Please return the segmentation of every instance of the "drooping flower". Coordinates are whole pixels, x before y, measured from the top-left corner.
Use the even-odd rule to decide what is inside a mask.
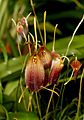
[[[59,58],[59,55],[57,55],[58,57],[55,58],[54,56],[54,59],[52,61],[51,69],[49,78],[50,84],[55,84],[56,83],[58,79],[60,74],[63,67],[64,66],[63,61],[60,56]]]
[[[28,26],[27,19],[24,17],[20,18],[22,19],[18,19],[18,21],[16,25],[16,26],[17,35],[18,39],[21,39],[17,41],[20,43],[23,38],[27,43],[28,41]]]
[[[75,60],[70,63],[72,64],[70,64],[73,70],[74,74],[74,78],[75,80],[78,74],[78,72],[82,65],[80,62],[81,61]]]
[[[25,71],[25,78],[26,86],[28,86],[28,87],[31,91],[35,91],[39,90],[42,85],[43,85],[45,77],[45,74],[44,67],[38,55],[36,54],[34,55],[32,55],[28,61]]]
[[[43,64],[45,69],[50,68],[52,60],[51,54],[49,50],[45,47],[43,46],[42,45],[39,49],[38,54]]]

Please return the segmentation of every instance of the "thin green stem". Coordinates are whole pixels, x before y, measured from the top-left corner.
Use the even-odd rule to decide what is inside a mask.
[[[68,81],[63,84],[66,85],[72,80],[72,79],[74,71],[72,71],[72,73]]]
[[[11,20],[14,24],[16,28],[16,23],[14,19],[12,18]]]
[[[44,13],[44,37],[45,47],[46,45],[46,10]]]
[[[33,92],[31,92],[29,96],[29,100],[28,107],[28,111],[32,111],[32,100]]]
[[[37,92],[35,92],[37,105],[39,115],[40,119],[41,120],[41,112],[40,108],[39,103]]]
[[[25,88],[22,93],[18,101],[19,104],[24,96],[24,92],[25,93],[27,88]]]
[[[78,29],[82,23],[84,19],[84,14],[81,20],[74,31],[71,39],[69,43],[66,51],[65,56],[67,56],[69,49],[70,46],[76,33]],[[64,57],[64,59],[65,59],[65,58]]]
[[[29,34],[32,38],[33,42],[35,42],[34,36],[29,32]]]
[[[44,89],[45,89],[56,94],[58,96],[60,95],[55,91],[47,88],[43,86],[40,87]]]
[[[36,43],[35,48],[37,51],[37,35],[36,24],[36,17],[34,17],[34,27],[35,37]]]
[[[22,83],[22,77],[21,77],[19,82],[22,94],[23,93],[24,93],[24,92],[23,87],[21,81]],[[26,102],[24,98],[24,94],[23,95],[23,101],[25,109],[26,110],[27,110],[26,106]]]
[[[52,91],[48,104],[46,111],[46,115],[45,120],[49,119],[47,117],[49,116],[47,116],[49,109],[51,101],[53,96],[53,93]],[[54,90],[56,86],[56,83],[53,87],[53,92]]]
[[[55,40],[56,30],[58,25],[57,23],[54,30],[54,34],[53,43],[52,51],[55,51]]]
[[[29,16],[30,18],[31,13],[31,12],[27,15],[26,20],[28,20]]]
[[[75,120],[79,120],[79,114],[80,110],[81,98],[81,93],[82,85],[82,81],[84,74],[84,68],[83,70],[80,81],[80,86],[79,93],[79,97],[78,104],[77,111],[76,115]]]
[[[30,42],[31,44],[30,40],[30,37],[28,33],[28,45],[27,43],[28,47],[30,56],[31,56],[31,49]]]
[[[79,8],[84,9],[83,3],[82,5],[78,0],[77,0],[72,0]]]
[[[68,57],[66,56],[62,56],[62,58],[65,58],[68,62],[69,64],[70,61]],[[63,60],[63,62],[64,62],[64,61]]]
[[[35,12],[34,5],[32,0],[30,0],[31,5],[34,15],[36,18],[38,30],[42,41],[43,43],[43,39],[42,34],[41,32],[39,23]]]

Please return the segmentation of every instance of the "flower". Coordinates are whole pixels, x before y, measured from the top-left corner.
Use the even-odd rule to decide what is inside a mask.
[[[72,64],[70,64],[73,70],[74,74],[74,75],[75,80],[78,74],[78,72],[82,65],[80,62],[81,61],[75,60],[70,63]]]
[[[17,30],[16,30],[18,34],[22,37],[23,37],[23,35],[24,29],[22,25],[17,25]]]
[[[42,45],[39,49],[38,54],[43,64],[45,69],[50,68],[52,60],[51,54],[49,50],[45,47],[43,46]]]
[[[50,72],[49,81],[51,84],[55,84],[56,83],[58,79],[62,69],[64,65],[62,60],[60,56],[60,58],[58,57],[55,58],[55,56],[53,60],[52,59],[51,71]]]
[[[38,55],[37,54],[33,54],[35,55],[32,55],[28,61],[25,71],[25,78],[26,86],[28,86],[31,91],[35,91],[39,90],[42,85],[43,85],[45,77],[45,74],[44,67]]]
[[[24,26],[27,26],[27,21],[25,17],[24,16],[21,20],[21,24]]]
[[[27,21],[25,17],[22,17],[22,19],[18,19],[17,25],[16,26],[16,30],[18,34],[17,34],[19,39],[20,39],[24,38],[26,41],[27,43],[28,37],[28,25]],[[21,42],[21,41],[20,40],[20,42]]]

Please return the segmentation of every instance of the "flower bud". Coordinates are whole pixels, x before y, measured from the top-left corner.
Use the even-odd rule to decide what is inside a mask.
[[[24,16],[21,20],[21,25],[23,26],[25,35],[27,36],[28,34],[28,25],[27,21],[25,17]]]
[[[23,37],[23,34],[24,30],[22,25],[17,25],[17,33],[21,36]]]
[[[40,59],[39,60],[39,56],[35,54],[36,55],[32,55],[28,61],[25,71],[25,78],[26,86],[28,86],[31,91],[35,91],[39,90],[42,85],[43,85],[45,77],[45,73],[43,65]]]
[[[23,26],[29,27],[28,26],[27,21],[25,17],[24,16],[21,20],[22,27]]]
[[[78,74],[78,72],[80,68],[82,65],[80,62],[81,61],[75,60],[70,63],[72,64],[70,64],[74,72],[74,76],[75,80]]]
[[[53,59],[52,62],[50,74],[49,80],[51,84],[55,84],[56,83],[58,79],[62,69],[64,65],[62,59],[57,57],[58,58]]]
[[[52,60],[51,54],[49,50],[43,46],[41,46],[39,50],[38,54],[43,64],[45,69],[50,68]]]

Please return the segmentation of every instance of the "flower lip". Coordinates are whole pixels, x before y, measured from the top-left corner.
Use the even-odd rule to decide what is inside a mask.
[[[74,74],[74,79],[76,79],[78,74],[78,72],[82,65],[80,62],[81,61],[75,60],[70,63],[72,64],[70,64],[73,70]]]
[[[72,61],[70,65],[71,65],[71,66],[74,71],[77,70],[78,71],[82,65],[80,62],[81,61],[75,60],[73,61]]]

